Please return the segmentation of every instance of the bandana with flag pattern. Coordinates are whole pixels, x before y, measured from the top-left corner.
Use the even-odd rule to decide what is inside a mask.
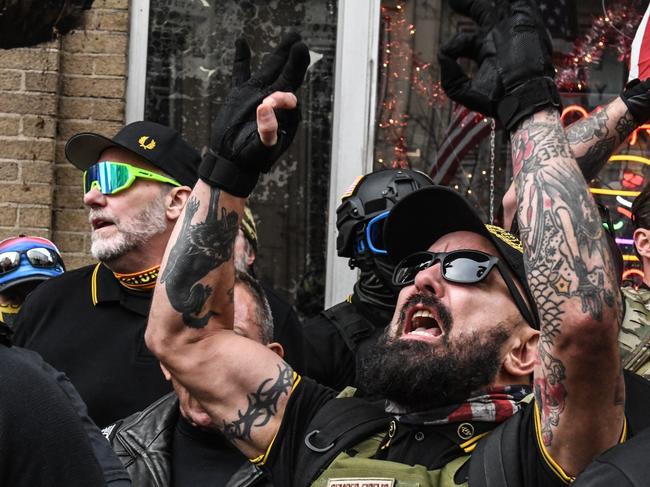
[[[521,401],[531,393],[531,387],[522,385],[489,388],[479,392],[463,403],[435,408],[430,410],[417,412],[408,412],[400,406],[393,402],[387,402],[386,411],[394,415],[398,421],[405,424],[422,425],[438,425],[470,421],[501,423],[521,410]]]

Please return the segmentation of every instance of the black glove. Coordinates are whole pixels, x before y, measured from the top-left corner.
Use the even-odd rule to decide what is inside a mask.
[[[627,83],[620,95],[621,98],[626,105],[630,113],[633,117],[637,124],[641,125],[650,120],[650,79],[641,81],[637,78]]]
[[[247,197],[256,185],[260,172],[267,172],[288,147],[295,136],[300,119],[300,110],[275,110],[278,123],[278,142],[269,148],[263,144],[257,131],[256,109],[266,97],[275,91],[296,92],[302,83],[310,58],[308,49],[297,32],[286,35],[275,51],[266,57],[259,72],[250,77],[250,48],[244,39],[236,40],[235,57],[233,66],[232,89],[226,97],[219,113],[213,124],[209,149],[199,168],[199,177],[207,183],[221,188],[238,197]]]
[[[550,38],[543,24],[539,10],[533,0],[502,0],[504,7],[504,15],[492,30],[496,51],[496,60],[497,68],[505,90],[505,95],[498,105],[499,119],[507,130],[512,131],[521,120],[547,107],[562,107],[554,79],[555,71],[552,62],[552,46]]]
[[[470,109],[491,117],[495,117],[498,101],[503,97],[503,88],[496,67],[494,43],[490,31],[496,22],[495,9],[487,0],[450,0],[450,5],[457,13],[468,16],[475,20],[479,27],[478,33],[472,34],[461,32],[440,47],[438,58],[440,69],[441,85],[450,99]],[[476,61],[479,70],[471,80],[456,60],[461,57]]]

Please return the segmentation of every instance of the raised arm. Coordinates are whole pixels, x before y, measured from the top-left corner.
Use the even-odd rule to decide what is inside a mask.
[[[540,316],[540,338],[534,376],[536,427],[540,448],[569,478],[583,470],[591,460],[620,439],[624,425],[624,393],[617,339],[621,315],[621,304],[614,270],[597,210],[560,120],[560,99],[553,80],[552,45],[534,0],[497,0],[496,8],[487,0],[449,0],[453,8],[475,20],[480,26],[474,45],[487,46],[474,58],[479,64],[478,75],[471,81],[443,56],[441,77],[446,76],[450,97],[487,115],[496,116],[511,136],[517,210],[528,280]],[[597,115],[570,130],[570,137],[594,148],[574,148],[583,157],[591,157],[604,146],[611,149],[631,128],[617,132],[615,118],[628,124],[624,102],[618,99]],[[604,142],[594,143],[599,136]]]
[[[620,295],[598,212],[564,135],[557,110],[548,109],[525,119],[511,135],[519,222],[524,247],[528,281],[540,315],[539,361],[534,372],[535,398],[540,411],[542,441],[551,457],[570,475],[578,474],[595,455],[616,444],[622,432],[624,396],[617,339],[621,317]]]
[[[161,268],[161,276],[156,286],[145,338],[148,346],[175,378],[189,390],[227,437],[250,459],[264,453],[278,430],[286,402],[296,379],[292,370],[282,359],[261,344],[233,333],[233,305],[234,271],[232,251],[246,197],[256,184],[260,172],[267,171],[288,146],[296,133],[299,116],[294,92],[300,86],[309,61],[308,50],[297,35],[284,38],[277,50],[267,58],[260,72],[251,79],[248,64],[251,55],[246,44],[238,40],[233,73],[234,87],[226,100],[213,129],[211,148],[199,171],[201,176],[171,236]]]
[[[625,89],[621,95],[606,105],[597,108],[587,116],[568,126],[565,131],[568,143],[582,173],[587,182],[596,177],[614,152],[630,135],[640,124],[645,123],[645,117],[638,120],[627,106],[632,102],[644,103],[646,113],[650,114],[650,104],[647,99],[650,91],[650,82],[646,81]]]
[[[565,128],[566,139],[583,176],[587,182],[596,177],[614,152],[629,136],[639,125],[625,103],[625,93],[632,90],[627,89],[623,94],[604,106],[597,108],[586,117],[580,119]],[[516,212],[516,200],[514,184],[514,180],[502,198],[504,228],[510,229]],[[628,93],[631,97],[645,99],[645,92],[650,91],[650,81],[641,85],[643,93]],[[646,109],[650,115],[650,103]]]
[[[494,28],[497,62],[503,81],[505,94],[498,111],[504,125],[511,133],[512,152],[519,223],[529,286],[535,299],[540,318],[540,339],[534,377],[534,388],[538,420],[536,428],[541,438],[541,448],[570,476],[577,475],[596,455],[619,442],[624,426],[624,393],[617,339],[621,317],[621,306],[616,277],[597,209],[569,145],[560,120],[558,95],[552,78],[551,45],[533,0],[506,1],[510,14]]]

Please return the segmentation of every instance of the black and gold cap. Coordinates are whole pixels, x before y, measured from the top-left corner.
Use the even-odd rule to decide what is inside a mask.
[[[171,128],[157,123],[145,121],[138,121],[125,126],[111,139],[98,134],[89,132],[76,134],[69,139],[65,147],[65,155],[73,165],[84,171],[97,162],[102,152],[110,147],[118,147],[134,153],[160,169],[183,185],[193,187],[198,179],[198,167],[201,161],[201,157],[198,151],[185,141],[177,131]]]
[[[524,288],[529,305],[535,310],[535,302],[530,292],[527,282],[523,256],[523,246],[518,238],[500,227],[484,223],[478,213],[465,198],[456,192],[446,187],[436,185],[418,190],[408,195],[391,210],[384,228],[384,241],[388,255],[395,264],[413,253],[427,250],[433,243],[446,234],[459,231],[469,231],[486,237],[496,248],[500,257]]]

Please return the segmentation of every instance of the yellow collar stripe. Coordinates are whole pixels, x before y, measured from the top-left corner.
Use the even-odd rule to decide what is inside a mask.
[[[257,466],[261,466],[265,464],[267,460],[277,436],[277,432],[276,432],[268,447],[264,453],[259,456],[248,460],[252,463]],[[290,396],[301,381],[301,377],[294,370],[293,375],[293,383],[289,395]]]
[[[475,449],[477,445],[479,440],[491,432],[488,432],[490,431],[479,434],[474,437],[459,445],[462,450],[466,453],[470,453],[471,452]]]
[[[549,467],[556,475],[561,480],[567,485],[571,483],[575,480],[575,477],[569,476],[555,460],[549,454],[544,445],[541,435],[541,415],[536,401],[533,406],[534,408],[535,430],[537,442],[543,458],[546,463]]]
[[[576,478],[566,474],[560,465],[555,462],[546,449],[541,438],[541,414],[537,403],[535,401],[534,406],[535,429],[537,441],[544,460],[551,469],[564,483],[569,484],[573,482]],[[627,419],[624,417],[624,423],[620,438],[619,439],[619,443],[625,442],[627,438]]]
[[[96,306],[98,302],[97,293],[97,276],[101,263],[98,263],[95,267],[92,274],[91,283],[91,294],[93,305]]]

